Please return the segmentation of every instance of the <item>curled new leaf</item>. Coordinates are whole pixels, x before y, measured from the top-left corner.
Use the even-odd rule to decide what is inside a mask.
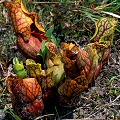
[[[54,59],[55,56],[58,56],[59,52],[58,54],[58,49],[57,45],[52,42],[48,42],[45,44],[48,50],[47,53],[46,63],[47,67],[49,67],[53,65],[53,63],[52,63]]]
[[[42,113],[43,107],[44,109],[44,104],[42,98],[42,91],[41,86],[40,86],[35,78],[27,78],[23,79],[13,78],[8,78],[7,83],[8,81],[8,89],[11,93],[12,103],[14,111],[23,118],[27,118],[37,116]]]
[[[60,56],[56,56],[55,58],[54,56],[53,65],[50,67],[49,67],[47,71],[53,71],[53,76],[54,84],[57,85],[64,79],[65,75],[64,67],[64,63],[62,63],[61,58]]]
[[[41,49],[41,44],[43,39],[47,40],[47,37],[45,36],[45,32],[43,28],[39,23],[39,21],[38,14],[34,12],[29,13],[25,8],[21,0],[14,0],[11,2],[4,2],[5,7],[7,8],[11,15],[14,25],[17,35],[17,44],[20,51],[27,57],[31,58],[36,59],[37,54]]]
[[[53,72],[52,77],[54,81],[54,84],[57,85],[64,79],[65,75],[64,67],[64,63],[62,61],[60,56],[59,55],[58,49],[57,45],[51,42],[47,42],[46,45],[46,46],[48,50],[48,52],[46,62],[48,69],[47,70],[48,72],[52,71]]]
[[[42,65],[38,63],[36,64],[34,60],[30,59],[27,59],[26,61],[26,65],[28,68],[29,75],[30,77],[34,77],[38,79],[39,79],[40,76],[42,72],[41,66]]]
[[[23,62],[19,62],[18,58],[14,58],[13,61],[13,65],[14,63],[13,68],[14,66],[14,71],[17,75],[19,78],[25,78],[27,74],[26,70],[24,68]]]

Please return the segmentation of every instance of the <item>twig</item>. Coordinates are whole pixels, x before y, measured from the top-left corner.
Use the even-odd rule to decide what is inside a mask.
[[[54,116],[56,114],[49,114],[41,116],[40,116],[34,119],[35,120],[41,119],[48,116]]]
[[[31,2],[27,2],[27,4],[61,4],[61,2],[35,2],[29,1]]]
[[[118,99],[120,98],[120,95],[119,95],[112,101],[110,102],[113,103]]]
[[[93,102],[94,104],[98,104],[93,100],[88,98],[81,95],[81,99],[82,98],[89,101]]]
[[[95,112],[92,114],[91,114],[87,117],[88,119],[93,116],[99,112],[100,112],[101,109],[99,109],[99,110]]]
[[[0,62],[0,66],[3,72],[5,72],[3,68],[3,66]]]
[[[108,106],[120,106],[120,104],[114,103],[112,103]]]
[[[31,2],[27,2],[27,4],[59,4],[57,5],[63,4],[67,4],[65,3],[69,4],[67,3],[72,4],[76,4],[76,5],[82,2],[83,1],[77,2],[33,2],[29,1]]]
[[[106,87],[104,88],[111,89],[120,89],[120,87]]]

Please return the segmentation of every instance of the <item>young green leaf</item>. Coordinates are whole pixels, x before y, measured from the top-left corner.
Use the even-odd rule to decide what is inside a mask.
[[[57,41],[54,35],[51,35],[52,42],[56,44],[57,46]]]
[[[49,41],[49,37],[50,39],[54,29],[54,24],[50,29],[47,30],[46,35],[47,37],[48,35],[48,39]]]
[[[47,53],[47,49],[45,45],[46,41],[47,40],[43,40],[42,43],[42,47],[41,51],[39,51],[37,55],[39,55],[43,57],[44,60],[45,58]]]
[[[14,71],[17,75],[19,78],[25,78],[27,75],[27,73],[25,69],[24,68],[23,62],[20,62],[16,56],[13,60],[13,63]]]
[[[56,41],[57,43],[58,46],[60,44],[61,40],[59,37]]]

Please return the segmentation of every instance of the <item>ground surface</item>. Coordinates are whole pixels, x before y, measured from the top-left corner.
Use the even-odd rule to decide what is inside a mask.
[[[114,119],[119,120],[120,118],[120,41],[119,32],[115,31],[113,45],[111,48],[111,53],[109,61],[104,65],[102,70],[95,82],[95,84],[86,91],[82,92],[80,96],[80,100],[77,105],[73,108],[63,108],[66,112],[60,115],[59,119],[65,118],[64,119],[70,118],[68,119],[80,119],[84,118],[101,119],[110,120]],[[74,12],[77,8],[73,5],[69,6],[67,5],[66,9],[62,9],[66,6],[55,4],[57,5],[52,5],[44,4],[40,5],[36,4],[31,6],[31,7],[35,6],[34,7],[33,11],[39,12],[42,18],[40,19],[42,23],[46,28],[46,29],[53,24],[57,27],[55,27],[54,35],[59,38],[63,41],[71,40],[75,40],[79,45],[79,46],[83,47],[88,43],[89,43],[91,37],[94,33],[95,25],[94,27],[93,21],[86,17],[81,17],[78,11]],[[7,87],[6,83],[7,77],[14,74],[11,64],[11,59],[15,57],[15,56],[22,60],[24,60],[25,59],[18,50],[16,46],[16,39],[14,30],[10,19],[9,18],[8,14],[4,8],[3,6],[0,6],[1,11],[0,12],[0,60],[1,58],[0,65],[0,119],[2,118],[6,120],[8,119],[5,112],[9,108],[7,107],[12,108],[11,103],[10,95],[8,91],[7,92]],[[40,116],[40,118],[44,118],[44,116]],[[1,59],[4,58],[4,60]],[[11,119],[13,119],[12,116]],[[26,6],[28,5],[27,3]]]

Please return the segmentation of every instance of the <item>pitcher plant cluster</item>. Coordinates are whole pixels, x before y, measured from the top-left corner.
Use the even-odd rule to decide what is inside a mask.
[[[89,44],[83,49],[71,42],[67,43],[68,42],[61,42],[56,40],[52,33],[53,28],[45,32],[44,28],[39,24],[39,15],[35,12],[28,12],[24,6],[21,0],[13,0],[10,2],[5,1],[3,4],[8,10],[14,23],[14,27],[16,32],[17,40],[17,44],[19,51],[27,58],[25,66],[22,61],[19,61],[17,57],[13,59],[13,65],[14,71],[18,77],[10,77],[7,79],[8,89],[11,95],[13,110],[22,118],[31,118],[39,116],[43,111],[46,104],[56,102],[61,105],[67,105],[71,104],[74,105],[78,101],[81,92],[88,88],[89,84],[93,83],[96,79],[100,72],[104,63],[109,59],[110,53],[110,48],[112,43],[114,31],[117,25],[118,21],[114,18],[102,18],[96,22],[96,29],[95,33],[91,39]],[[41,61],[37,62],[36,61],[38,54],[43,57],[43,62],[41,65]],[[45,66],[47,67],[40,67]]]

